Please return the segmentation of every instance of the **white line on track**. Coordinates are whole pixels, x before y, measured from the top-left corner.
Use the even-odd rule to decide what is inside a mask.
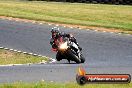
[[[7,66],[13,66],[13,64],[10,64],[6,65],[0,65],[0,67]]]
[[[18,65],[16,66],[20,65],[19,66],[24,64],[13,64],[13,66],[14,66]]]

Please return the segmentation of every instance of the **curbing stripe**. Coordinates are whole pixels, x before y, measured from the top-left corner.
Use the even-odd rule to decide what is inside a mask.
[[[18,50],[12,50],[16,52]]]
[[[6,48],[4,47],[0,47],[0,49],[3,49],[12,51],[21,53],[26,54],[28,54],[41,57],[45,57],[49,58],[49,61],[42,60],[41,62],[37,63],[38,64],[43,64],[52,63],[56,62],[56,60],[48,57],[46,56],[36,54],[24,52],[13,49]],[[14,64],[0,65],[1,66],[12,66],[25,65],[29,65],[30,67],[31,64],[35,64],[33,63],[28,63],[26,64]]]
[[[21,53],[23,51],[18,51],[16,52]]]
[[[27,54],[27,52],[23,52],[23,54]]]
[[[14,66],[18,65],[16,66],[20,65],[24,65],[22,64],[13,64],[13,66]]]
[[[12,19],[13,17],[8,17],[6,20],[14,20],[14,21],[19,21],[18,19]],[[31,23],[39,23],[39,24],[43,24],[43,23],[39,23],[39,21],[32,21]],[[124,34],[124,33],[115,33],[115,34]],[[28,22],[28,21],[22,21],[20,20],[21,22]],[[61,25],[55,24],[56,26],[61,26]],[[83,29],[83,28],[76,27],[80,29]],[[48,25],[52,25],[52,24],[48,23]],[[114,32],[108,32],[108,33],[114,33]],[[125,35],[131,35],[131,34],[125,34]],[[98,31],[98,30],[93,30],[93,31]],[[106,31],[101,31],[101,32],[106,32]],[[5,19],[5,18],[1,18],[1,19]],[[69,27],[69,28],[73,28],[73,27]],[[63,26],[63,27],[66,27],[66,26]],[[30,21],[29,22],[30,22]]]
[[[55,26],[60,26],[58,24]]]
[[[27,54],[33,55],[33,53],[29,53]]]
[[[46,61],[42,60],[39,64],[46,64]]]
[[[5,48],[3,49],[8,50],[10,48]]]
[[[34,63],[28,63],[25,65],[30,65]]]
[[[32,23],[36,23],[34,20]]]
[[[42,57],[42,55],[37,55],[40,57]]]
[[[40,81],[44,82],[46,80],[43,79]]]
[[[45,58],[47,56],[41,56]]]
[[[13,51],[13,49],[8,49],[11,51]]]
[[[3,49],[5,47],[0,47],[0,49]]]
[[[56,62],[56,60],[51,58],[48,59],[52,60],[48,63],[52,63]]]
[[[125,34],[129,36],[132,34]]]
[[[4,67],[2,66],[12,66],[12,64],[8,64],[6,65],[0,65],[0,66]]]
[[[29,21],[24,21],[26,23]]]
[[[12,19],[13,17],[9,17],[7,20],[14,20],[14,21],[20,21],[16,19],[16,20]],[[39,23],[38,21],[32,21],[31,23],[38,23],[38,24],[43,24],[43,23]],[[124,33],[115,33],[115,34],[124,34]],[[61,25],[55,24],[56,26],[61,26]],[[79,28],[79,27],[77,27],[78,29],[83,29],[83,28]],[[28,22],[28,21],[22,21],[22,22]],[[52,25],[52,24],[48,23],[48,25]],[[108,32],[108,33],[114,33],[114,32]],[[125,34],[125,35],[131,35],[131,34]],[[93,30],[93,31],[98,31],[98,30]],[[101,31],[101,32],[106,32],[106,31]],[[5,18],[1,18],[1,19],[5,19]],[[73,27],[69,27],[69,28],[73,28]],[[63,27],[66,27],[66,26],[63,26]],[[87,30],[89,30],[88,28]],[[29,22],[30,22],[30,21]],[[1,48],[1,47],[0,48]]]
[[[38,54],[33,54],[34,56],[38,56]]]

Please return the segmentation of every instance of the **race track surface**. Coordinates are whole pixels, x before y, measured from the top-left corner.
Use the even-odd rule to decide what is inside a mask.
[[[69,33],[73,33],[73,34],[77,39],[77,40],[81,47],[82,45],[84,57],[86,58],[86,62],[83,64],[81,64],[85,69],[87,73],[124,73],[131,74],[132,76],[132,35],[120,34],[111,33],[105,32],[101,32],[89,30],[82,30],[75,28],[71,28],[59,26],[62,32],[63,31]],[[14,21],[0,19],[0,46],[20,50],[25,52],[29,52],[49,56],[47,57],[55,58],[55,53],[51,51],[51,47],[49,43],[51,37],[51,33],[50,32],[51,28],[55,26],[55,25],[42,24],[34,23],[30,23]],[[27,82],[33,82],[43,80],[49,81],[64,82],[75,81],[75,77],[77,72],[77,69],[79,65],[73,62],[70,64],[65,60],[61,60],[63,61],[47,64],[36,64],[28,66],[29,65],[15,66],[8,66],[0,67],[0,81],[1,83],[18,81],[21,80]]]

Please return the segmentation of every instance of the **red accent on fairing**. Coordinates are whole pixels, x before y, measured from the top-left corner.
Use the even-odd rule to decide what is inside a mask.
[[[60,41],[62,44],[63,39],[64,38],[60,37]]]
[[[58,45],[62,43],[63,41],[63,37],[61,37],[59,38],[54,40],[54,43]],[[57,52],[57,49],[53,48],[52,47],[52,51]]]

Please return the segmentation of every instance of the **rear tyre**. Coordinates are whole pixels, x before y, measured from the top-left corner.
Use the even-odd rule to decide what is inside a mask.
[[[56,60],[58,61],[62,60],[62,57],[60,53],[58,51],[56,55]]]

